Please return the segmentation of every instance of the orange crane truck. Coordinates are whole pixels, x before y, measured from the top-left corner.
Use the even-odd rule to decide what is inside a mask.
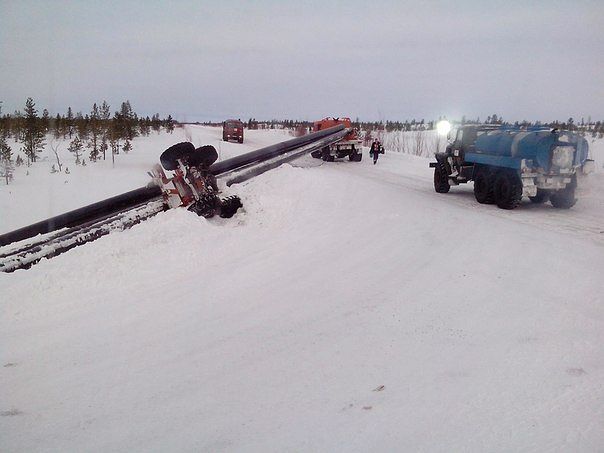
[[[337,158],[343,158],[348,156],[349,160],[355,162],[360,162],[362,159],[362,141],[359,136],[357,130],[352,127],[350,118],[332,118],[328,117],[313,123],[313,131],[318,131],[342,124],[349,130],[348,134],[344,136],[342,140],[311,153],[312,157],[321,159],[325,161],[333,162]]]

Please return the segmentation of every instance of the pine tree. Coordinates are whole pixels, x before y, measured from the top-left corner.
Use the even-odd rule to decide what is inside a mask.
[[[90,150],[89,158],[94,163],[99,157],[100,150],[99,147],[99,140],[101,133],[100,117],[100,113],[96,103],[94,103],[89,119],[89,140],[87,146]]]
[[[168,133],[173,133],[175,125],[173,118],[172,119],[171,115],[168,115],[167,119],[165,121],[165,128]]]
[[[45,134],[49,131],[50,127],[50,118],[49,113],[47,109],[43,109],[43,112],[41,120],[42,127]]]
[[[28,98],[26,101],[23,129],[21,136],[22,150],[27,157],[28,167],[32,162],[36,162],[38,154],[44,149],[45,141],[44,133],[41,128],[40,121],[35,108],[35,104],[32,98]]]
[[[143,136],[148,136],[150,133],[152,125],[152,121],[148,116],[145,118],[140,118],[139,121],[139,126],[140,134]]]
[[[120,146],[119,139],[111,139],[109,142],[111,150],[112,156],[112,166],[114,166],[115,162],[115,155],[118,155],[119,153]]]
[[[87,139],[88,135],[88,127],[89,119],[88,115],[83,116],[82,112],[77,112],[75,119],[75,128],[79,137],[82,141]]]
[[[123,139],[131,140],[138,135],[136,126],[137,122],[137,116],[133,111],[129,101],[122,102],[122,104],[119,112],[115,112],[114,117],[114,131],[117,135],[118,138]]]
[[[75,164],[78,165],[80,164],[80,157],[81,157],[84,145],[83,144],[79,137],[80,136],[76,136],[69,145],[68,150],[70,152],[76,157]]]
[[[109,123],[111,115],[109,106],[106,101],[103,101],[99,110],[100,130],[101,140],[100,151],[103,156],[103,160],[107,159],[106,158],[106,152],[109,148],[108,144],[109,136]]]
[[[71,107],[68,107],[68,111],[66,116],[65,119],[66,132],[68,133],[69,137],[69,139],[72,139],[72,135],[74,131],[74,118],[73,113]]]
[[[63,127],[63,120],[60,114],[57,114],[54,121],[54,136],[57,140],[58,139],[63,136],[64,136]]]
[[[128,152],[132,150],[132,146],[130,141],[126,139],[126,140],[122,148],[124,152],[124,153],[128,154]]]
[[[12,160],[12,152],[10,147],[6,142],[4,138],[0,136],[0,177],[4,177],[7,186],[13,178],[14,166]]]
[[[101,142],[99,147],[99,151],[102,155],[104,161],[106,158],[106,153],[109,148],[106,135],[101,137]]]
[[[151,126],[152,130],[158,133],[160,132],[161,127],[161,123],[160,118],[158,113],[157,113],[153,115],[151,121]]]

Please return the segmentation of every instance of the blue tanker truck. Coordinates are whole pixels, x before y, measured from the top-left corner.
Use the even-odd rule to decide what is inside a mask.
[[[549,200],[554,207],[565,209],[572,207],[576,202],[577,175],[590,173],[594,168],[594,162],[588,158],[588,142],[576,133],[554,129],[542,129],[524,130],[499,126],[479,125],[464,125],[452,131],[449,135],[449,142],[445,151],[435,153],[436,161],[429,164],[434,168],[434,186],[436,193],[448,193],[451,186],[474,181],[474,196],[479,203],[495,203],[501,209],[514,209],[519,205],[523,196],[528,197],[533,203],[543,203]]]

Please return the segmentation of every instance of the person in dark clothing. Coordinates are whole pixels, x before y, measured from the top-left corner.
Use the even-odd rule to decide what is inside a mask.
[[[379,157],[379,154],[383,154],[384,152],[382,147],[381,144],[378,139],[375,139],[372,144],[371,147],[370,152],[370,156],[373,157],[373,161],[374,165],[375,165]]]

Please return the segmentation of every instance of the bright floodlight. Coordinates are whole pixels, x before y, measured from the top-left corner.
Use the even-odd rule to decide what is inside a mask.
[[[446,136],[449,132],[451,129],[451,124],[446,120],[442,120],[438,122],[436,126],[438,134],[441,135]]]

